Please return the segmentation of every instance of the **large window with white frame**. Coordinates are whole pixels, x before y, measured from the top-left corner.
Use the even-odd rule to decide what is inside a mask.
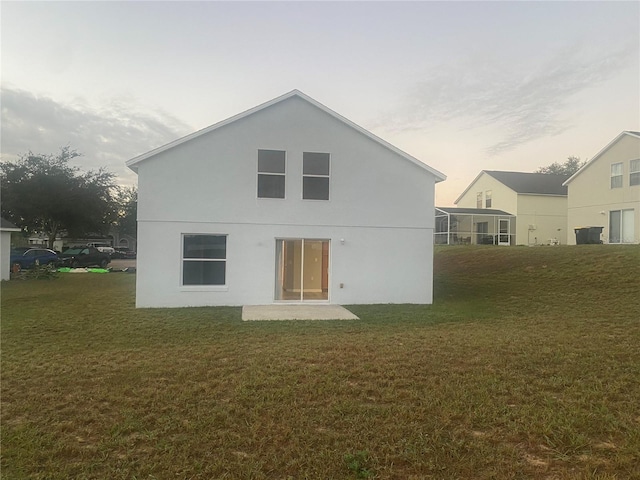
[[[182,241],[182,286],[208,285],[221,286],[226,285],[226,275],[227,235],[196,234],[183,234]]]
[[[611,175],[610,186],[613,190],[613,188],[622,188],[623,184],[623,162],[611,164]]]
[[[307,152],[303,152],[303,199],[320,200],[329,200],[330,180],[330,153]]]
[[[629,182],[630,186],[640,185],[640,159],[635,159],[630,161],[630,171]]]
[[[485,208],[491,208],[492,206],[492,190],[487,190],[485,193]]]
[[[634,209],[624,209],[622,210],[614,210],[609,212],[609,243],[634,243],[635,240],[634,235]]]
[[[270,198],[285,199],[285,193],[286,159],[285,151],[273,150],[258,150],[258,170],[257,193],[258,198]]]
[[[482,207],[482,202],[483,196],[482,192],[477,192],[476,201],[476,208],[481,209]]]

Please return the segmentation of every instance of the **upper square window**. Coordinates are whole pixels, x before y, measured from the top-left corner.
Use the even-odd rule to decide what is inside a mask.
[[[623,185],[623,163],[621,162],[619,163],[615,163],[611,165],[611,179],[610,184],[611,188],[621,188]]]
[[[307,152],[303,152],[303,199],[322,200],[329,200],[330,176],[330,154],[326,153]]]
[[[630,185],[632,186],[636,185],[640,185],[640,159],[630,160]]]
[[[257,192],[258,198],[285,198],[285,172],[286,168],[285,151],[271,150],[258,150],[258,185]]]

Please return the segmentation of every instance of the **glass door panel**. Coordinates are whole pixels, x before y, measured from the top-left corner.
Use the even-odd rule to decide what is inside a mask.
[[[510,245],[510,221],[507,219],[499,219],[499,230],[498,245]]]
[[[303,289],[303,300],[328,300],[328,288],[325,289],[323,284],[328,262],[325,262],[324,254],[325,250],[323,247],[326,243],[327,247],[329,242],[324,241],[310,240],[304,240]],[[327,258],[328,256],[328,249],[327,250]]]
[[[282,301],[328,300],[328,272],[329,240],[313,240],[297,239],[295,240],[276,240],[276,286],[275,299]]]
[[[302,286],[301,265],[303,250],[303,240],[277,240],[277,246],[276,257],[278,262],[276,273],[276,300],[286,300],[293,301],[301,299]]]
[[[634,209],[629,209],[627,210],[622,210],[622,227],[621,231],[622,243],[634,243]]]

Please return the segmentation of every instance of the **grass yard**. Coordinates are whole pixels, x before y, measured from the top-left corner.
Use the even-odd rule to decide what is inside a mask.
[[[444,247],[435,252],[435,305],[372,305],[351,307],[361,321],[241,322],[239,308],[134,309],[134,274],[60,275],[59,279],[2,282],[2,393],[1,401],[2,479],[71,479],[344,479],[355,478],[398,479],[615,479],[640,478],[640,247],[587,245],[576,247]]]

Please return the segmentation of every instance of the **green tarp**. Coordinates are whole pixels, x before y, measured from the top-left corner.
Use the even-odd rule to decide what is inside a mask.
[[[91,273],[107,273],[111,272],[108,269],[96,268],[77,269],[73,269],[68,267],[61,267],[63,268],[58,268],[58,272],[62,273],[85,272],[85,271]]]

